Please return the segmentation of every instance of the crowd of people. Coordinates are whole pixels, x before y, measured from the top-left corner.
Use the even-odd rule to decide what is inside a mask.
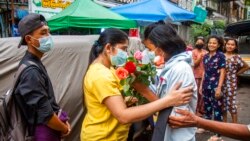
[[[236,124],[237,120],[237,107],[235,102],[237,93],[237,76],[250,68],[241,58],[237,53],[238,47],[236,39],[229,39],[224,42],[221,37],[214,36],[210,36],[206,43],[203,37],[198,37],[191,55],[186,49],[185,43],[170,24],[159,22],[147,26],[144,33],[143,43],[148,53],[164,58],[164,63],[163,67],[159,69],[158,77],[165,81],[156,82],[157,86],[150,87],[136,81],[133,86],[139,93],[149,101],[146,105],[128,107],[121,92],[122,87],[120,86],[118,77],[116,76],[114,68],[125,63],[127,58],[127,50],[129,42],[128,34],[118,29],[110,28],[103,31],[97,40],[93,45],[90,52],[88,68],[84,76],[84,80],[82,85],[84,101],[87,111],[82,124],[82,128],[79,132],[81,141],[127,141],[130,125],[134,122],[143,120],[153,115],[154,113],[159,112],[152,139],[154,141],[195,141],[195,133],[210,130],[215,132],[215,136],[211,136],[210,140],[221,140],[220,134],[235,138],[246,140],[250,138],[250,133],[249,126]],[[20,21],[19,26],[19,31],[22,37],[21,44],[27,45],[28,49],[19,66],[23,64],[29,65],[30,60],[38,65],[28,67],[22,73],[15,89],[15,99],[20,107],[28,126],[31,128],[35,127],[33,133],[35,141],[58,141],[62,138],[70,134],[71,129],[66,112],[62,111],[55,100],[53,88],[46,70],[41,60],[44,54],[53,48],[53,41],[44,17],[39,14],[29,14]],[[231,114],[234,124],[222,123],[223,119],[225,122],[228,110]]]
[[[230,112],[232,117],[232,122],[237,124],[237,107],[236,103],[237,91],[237,85],[238,81],[237,79],[238,75],[243,73],[249,69],[248,64],[242,60],[242,59],[238,54],[238,44],[236,39],[232,38],[228,38],[224,40],[222,37],[216,36],[210,36],[207,41],[206,45],[203,37],[197,37],[195,45],[195,49],[192,50],[192,54],[194,62],[194,73],[198,87],[199,87],[197,108],[196,111],[196,115],[204,118],[209,120],[222,121],[227,122],[227,113]],[[222,140],[219,133],[215,132],[215,136],[213,136],[209,139],[210,141],[217,140]],[[196,133],[202,133],[206,130],[202,128],[198,128]]]

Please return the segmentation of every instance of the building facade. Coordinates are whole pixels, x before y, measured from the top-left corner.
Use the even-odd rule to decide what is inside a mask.
[[[212,20],[223,20],[227,23],[231,23],[236,22],[242,20],[246,19],[245,18],[244,11],[245,13],[245,1],[243,0],[205,0],[199,0],[198,3],[199,4],[205,7],[207,7],[206,8],[208,12],[208,18]]]
[[[0,0],[0,30],[1,32],[0,37],[6,37],[15,36],[19,36],[17,30],[17,25],[20,20],[21,19],[28,14],[28,0]]]
[[[207,18],[213,21],[216,20],[223,20],[227,23],[237,22],[246,18],[250,19],[250,0],[168,0],[172,3],[189,11],[193,11],[195,6],[198,5],[204,8],[208,13]],[[28,2],[33,0],[0,0],[0,30],[1,32],[0,37],[18,36],[15,31],[16,31],[17,24],[21,18],[28,14],[29,8]],[[108,8],[125,4],[136,2],[141,0],[92,0],[95,2]],[[183,38],[188,40],[189,36],[185,34],[189,33],[189,23],[178,23],[178,32]]]

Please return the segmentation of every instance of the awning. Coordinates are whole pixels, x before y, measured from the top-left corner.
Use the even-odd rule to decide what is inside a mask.
[[[111,10],[97,4],[90,0],[75,0],[72,4],[62,11],[48,20],[48,24],[50,28],[51,31],[66,30],[73,28],[83,29],[86,28],[96,29],[103,28],[115,28],[126,29],[138,27],[135,21],[126,18],[112,11]]]
[[[155,22],[161,20],[169,19],[174,22],[191,21],[195,20],[196,15],[192,12],[177,6],[170,2],[166,0],[143,0],[141,1],[132,3],[112,8],[110,9],[113,11],[127,18],[139,21]]]
[[[250,35],[250,20],[247,20],[243,21],[230,24],[226,27],[225,32],[226,35],[238,35],[236,36]]]

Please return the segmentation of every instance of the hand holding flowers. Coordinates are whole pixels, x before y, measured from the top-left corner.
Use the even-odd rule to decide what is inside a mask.
[[[144,84],[145,86],[149,86],[151,82],[154,82],[154,78],[156,74],[156,68],[153,63],[154,62],[150,62],[146,64],[144,64],[142,63],[143,55],[140,51],[136,51],[133,55],[128,57],[126,62],[125,65],[116,69],[116,73],[118,77],[120,80],[120,84],[121,84],[123,88],[122,93],[125,97],[131,96],[132,97],[136,97],[138,101],[137,105],[138,104],[142,104],[146,102],[146,99],[139,94],[140,93],[136,91],[132,85],[135,82]]]

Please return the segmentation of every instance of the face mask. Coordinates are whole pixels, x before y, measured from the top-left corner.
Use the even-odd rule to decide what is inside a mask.
[[[155,52],[153,51],[148,51],[148,56],[151,61],[153,61],[155,58]]]
[[[121,66],[125,64],[128,56],[127,57],[127,52],[124,51],[118,48],[117,49],[118,51],[116,55],[112,55],[111,58],[111,64],[114,66]]]
[[[195,47],[199,49],[202,49],[204,45],[202,44],[196,44]]]
[[[37,49],[37,50],[43,53],[45,53],[49,51],[53,48],[54,48],[54,43],[51,36],[46,36],[48,37],[45,37],[37,39],[33,37],[31,37],[39,41],[40,46],[35,48]]]

